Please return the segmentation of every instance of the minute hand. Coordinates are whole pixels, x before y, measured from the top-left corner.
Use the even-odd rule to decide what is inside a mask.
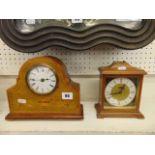
[[[120,89],[121,95],[123,91],[124,90],[126,85],[125,84],[121,87],[119,87]]]
[[[53,82],[55,82],[55,80],[49,79],[48,78],[44,80],[49,80]]]

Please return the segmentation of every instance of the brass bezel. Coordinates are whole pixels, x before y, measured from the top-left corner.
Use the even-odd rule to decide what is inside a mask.
[[[137,107],[137,101],[140,91],[139,93],[140,86],[139,81],[140,83],[139,79],[140,81],[140,77],[136,75],[108,75],[104,77],[105,81],[105,87],[103,88],[106,88],[107,83],[106,82],[107,78],[115,78],[113,79],[118,78],[136,78],[137,80],[137,85],[135,85],[136,87],[136,94],[134,100],[132,102],[134,101],[134,105],[132,106],[122,106],[118,107],[114,106],[108,106],[104,104],[107,103],[105,96],[105,91],[104,89],[103,97],[104,105],[104,109],[116,109],[120,110],[131,109],[136,109]],[[131,102],[130,104],[132,104]]]
[[[31,67],[32,68],[28,70],[26,74],[26,79],[25,77],[26,83],[27,85],[30,90],[31,91],[36,94],[38,95],[42,95],[43,96],[48,95],[54,92],[58,86],[59,80],[57,79],[59,79],[56,72],[53,68],[54,67],[52,67],[49,65],[42,63],[40,64],[36,64]],[[52,71],[53,71],[54,74],[56,78],[56,84],[54,88],[54,89],[47,93],[39,93],[33,90],[30,86],[28,82],[28,75],[30,74],[31,70],[39,66],[43,66],[48,68]]]

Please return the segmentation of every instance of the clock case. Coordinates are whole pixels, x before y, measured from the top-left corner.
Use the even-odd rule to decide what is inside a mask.
[[[139,111],[140,105],[141,96],[143,80],[144,75],[147,74],[144,70],[134,67],[128,64],[127,62],[123,61],[116,61],[118,62],[113,62],[110,66],[104,67],[99,67],[100,75],[100,92],[99,103],[95,104],[95,107],[97,112],[97,116],[98,118],[111,117],[121,117],[140,118],[144,118],[143,114]],[[106,104],[105,93],[106,82],[108,78],[136,78],[138,82],[136,89],[137,90],[135,100],[135,106],[132,108],[125,107],[109,108],[105,108]]]
[[[9,105],[10,112],[6,117],[7,120],[18,119],[82,119],[83,117],[83,108],[81,104],[80,103],[80,88],[79,84],[74,82],[70,79],[65,66],[60,60],[54,57],[49,57],[43,56],[45,57],[41,57],[33,58],[27,61],[21,68],[19,74],[16,85],[15,85],[7,90]],[[31,69],[35,66],[39,66],[37,65],[44,65],[49,67],[53,69],[54,70],[58,80],[55,90],[51,93],[44,95],[40,95],[33,92],[29,87],[27,83],[27,75]],[[72,92],[73,94],[73,99],[71,100],[63,100],[62,97],[62,92]],[[23,103],[19,103],[18,99],[19,100],[24,100],[24,102]]]

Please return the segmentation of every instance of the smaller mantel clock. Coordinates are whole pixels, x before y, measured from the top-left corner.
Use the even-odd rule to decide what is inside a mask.
[[[12,87],[7,90],[10,112],[7,116],[6,119],[83,119],[83,109],[80,103],[80,91],[79,84],[74,82],[70,79],[65,66],[60,60],[54,57],[46,57],[42,56],[44,57],[39,57],[33,58],[29,60],[21,67],[17,81],[16,85]]]
[[[107,67],[101,67],[99,68],[100,74],[100,96],[99,103],[95,105],[97,112],[97,116],[98,118],[109,117],[127,117],[144,118],[143,114],[139,111],[140,105],[141,91],[142,89],[143,77],[146,73],[144,70],[134,67],[128,64],[127,62],[123,61],[119,61],[117,62],[113,62],[113,64]]]

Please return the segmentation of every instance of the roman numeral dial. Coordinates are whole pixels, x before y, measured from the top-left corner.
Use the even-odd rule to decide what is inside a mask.
[[[37,66],[31,69],[28,74],[27,78],[27,82],[29,86],[30,89],[34,92],[38,94],[47,94],[52,92],[55,88],[57,83],[57,79],[55,74],[53,70],[45,66],[41,65],[39,66]]]

